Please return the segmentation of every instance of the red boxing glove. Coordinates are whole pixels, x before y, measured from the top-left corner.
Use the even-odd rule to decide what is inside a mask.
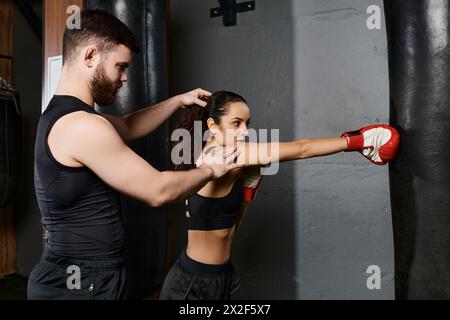
[[[244,201],[246,204],[254,200],[259,189],[262,179],[259,166],[245,167],[242,178],[243,181],[242,186]]]
[[[400,136],[398,132],[394,127],[384,124],[378,124],[365,127],[358,130],[344,133],[340,136],[346,137],[347,141],[347,149],[344,151],[358,151],[366,157],[371,162],[378,165],[384,165],[389,162],[393,161],[396,157],[398,151],[400,140]]]

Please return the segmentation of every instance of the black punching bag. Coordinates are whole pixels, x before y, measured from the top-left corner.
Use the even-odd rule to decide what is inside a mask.
[[[141,44],[141,53],[134,55],[127,73],[128,79],[118,94],[119,99],[113,106],[101,107],[96,106],[97,111],[121,116],[135,111],[143,107],[147,107],[167,98],[166,25],[166,18],[167,8],[165,0],[85,0],[85,8],[90,9],[99,8],[112,13],[131,29]],[[146,298],[159,290],[165,275],[165,261],[167,249],[168,231],[168,207],[150,208],[145,204],[122,194],[122,210],[125,232],[125,260],[128,280],[127,285],[128,298]],[[167,164],[166,153],[167,127],[164,125],[146,137],[127,143],[133,150],[158,170],[166,170]]]
[[[402,141],[398,159],[390,168],[390,180],[395,256],[395,283],[397,299],[450,299],[450,42],[450,0],[384,0],[388,40],[390,88],[390,108],[391,122],[401,127]]]
[[[0,77],[0,209],[10,204],[17,184],[18,175],[21,163],[21,142],[22,136],[21,113],[18,93],[10,87]]]

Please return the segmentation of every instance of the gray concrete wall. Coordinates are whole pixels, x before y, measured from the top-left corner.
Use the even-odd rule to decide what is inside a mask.
[[[381,30],[369,30],[366,26],[368,5],[378,5],[383,11],[382,0],[256,0],[256,11],[240,14],[237,26],[224,27],[220,18],[209,18],[209,9],[218,6],[218,0],[171,0],[171,91],[175,94],[200,86],[212,91],[224,89],[235,91],[247,98],[251,109],[252,128],[279,128],[281,141],[307,137],[336,136],[349,129],[357,129],[363,125],[389,121],[386,36],[383,18]],[[282,164],[278,175],[265,178],[256,202],[251,205],[233,246],[233,260],[250,298],[273,299],[393,299],[393,249],[388,177],[388,168],[374,166],[357,153],[342,153],[337,155]],[[185,222],[182,208],[176,206],[171,209],[175,236],[175,256],[184,247],[186,238]],[[368,290],[366,268],[374,264],[381,268],[381,290]]]

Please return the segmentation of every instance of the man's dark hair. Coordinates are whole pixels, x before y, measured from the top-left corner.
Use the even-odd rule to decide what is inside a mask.
[[[100,53],[106,53],[111,50],[114,46],[121,44],[129,48],[132,52],[137,53],[140,51],[140,46],[138,41],[133,33],[126,25],[113,15],[106,11],[98,9],[94,10],[83,9],[80,15],[81,29],[65,29],[63,40],[63,63],[70,62],[77,54],[79,48],[90,44],[94,44]]]

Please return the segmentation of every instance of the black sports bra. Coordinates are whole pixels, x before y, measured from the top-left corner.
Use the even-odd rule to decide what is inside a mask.
[[[196,193],[188,200],[188,209],[189,213],[188,222],[188,230],[213,230],[224,229],[232,227],[235,223],[236,216],[243,202],[242,179],[238,178],[235,182],[230,192],[225,196],[216,198],[203,196]]]

